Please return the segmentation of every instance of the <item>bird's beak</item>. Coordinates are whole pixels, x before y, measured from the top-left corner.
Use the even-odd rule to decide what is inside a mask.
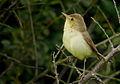
[[[69,15],[68,15],[63,12],[62,13],[66,18],[70,18]]]

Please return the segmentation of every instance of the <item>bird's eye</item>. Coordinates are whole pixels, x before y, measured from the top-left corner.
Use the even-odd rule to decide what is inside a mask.
[[[72,21],[75,19],[71,18],[71,22]]]

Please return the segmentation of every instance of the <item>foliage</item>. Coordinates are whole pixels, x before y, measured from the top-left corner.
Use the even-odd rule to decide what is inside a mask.
[[[62,40],[63,28],[65,19],[62,15],[61,12],[66,12],[67,14],[76,13],[80,13],[84,18],[89,32],[95,44],[99,43],[98,44],[102,41],[106,39],[107,39],[105,35],[96,23],[94,23],[92,19],[89,17],[94,17],[102,26],[110,37],[120,32],[120,28],[116,11],[113,4],[112,0],[4,0],[0,1],[0,84],[23,84],[31,82],[31,81],[37,84],[44,84],[51,83],[49,84],[55,83],[55,76],[54,69],[52,61],[52,53],[58,51],[56,45],[56,44],[60,46],[62,45]],[[58,55],[56,60],[58,63],[57,69],[58,67],[58,72],[61,77],[60,83],[62,84],[63,83],[72,82],[78,79],[78,75],[75,69],[72,69],[70,64],[67,62],[62,60],[66,58],[60,51],[60,54]],[[100,70],[101,78],[102,79],[104,80],[108,78],[109,79],[106,83],[110,83],[115,84],[120,83],[120,74],[114,74],[120,70],[119,65],[120,61],[119,52],[112,61],[111,65],[106,65]],[[109,42],[107,42],[97,46],[97,47],[100,52],[104,55],[107,55],[110,51],[111,50]],[[98,59],[93,58],[89,58],[87,61],[86,68],[87,70],[93,68],[92,64],[97,62],[95,61]],[[120,44],[120,36],[112,38],[112,41],[115,47],[119,44]],[[82,68],[83,68],[83,61],[78,60],[76,64],[77,67]],[[36,62],[36,57],[37,55],[38,65],[38,72],[37,76],[35,76],[36,66],[35,68]],[[117,8],[120,9],[119,3],[120,1],[116,0]],[[99,81],[93,80],[91,79],[90,83],[94,83]],[[68,56],[70,54],[66,51],[65,51]],[[111,76],[114,75],[110,80],[109,76]],[[32,29],[33,26],[33,31]]]

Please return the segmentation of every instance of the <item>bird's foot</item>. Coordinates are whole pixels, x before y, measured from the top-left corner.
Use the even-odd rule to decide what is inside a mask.
[[[105,60],[106,62],[107,60],[101,53],[97,52],[98,56],[99,55],[98,57],[101,61],[101,58]]]
[[[85,73],[83,72],[80,76],[80,80],[81,80],[85,77]]]
[[[67,56],[67,62],[72,63],[75,58],[74,56]]]

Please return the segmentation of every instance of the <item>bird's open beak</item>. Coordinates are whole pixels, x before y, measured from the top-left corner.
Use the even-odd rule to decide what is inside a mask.
[[[62,13],[66,18],[70,18],[69,15],[68,15],[63,12]]]

